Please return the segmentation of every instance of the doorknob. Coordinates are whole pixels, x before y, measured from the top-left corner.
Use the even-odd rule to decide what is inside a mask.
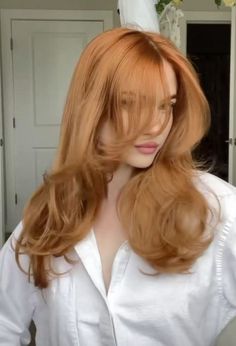
[[[229,140],[225,140],[225,143],[227,143],[231,145],[233,144],[233,139],[231,138],[227,139]],[[234,143],[235,145],[235,141],[234,139]]]
[[[230,138],[227,140],[225,140],[225,143],[227,143],[231,145],[234,144],[236,147],[236,138],[232,139],[234,138]]]

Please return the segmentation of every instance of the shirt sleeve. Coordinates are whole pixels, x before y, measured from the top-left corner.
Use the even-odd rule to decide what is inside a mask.
[[[22,223],[20,222],[3,247],[0,252],[0,345],[9,346],[15,346],[28,345],[31,340],[31,336],[29,330],[30,323],[32,319],[34,309],[33,298],[36,289],[34,285],[28,281],[28,276],[21,271],[16,262],[15,257],[15,253],[11,246],[11,240],[14,246],[13,236],[16,237],[20,232],[22,228]],[[29,263],[28,255],[20,255],[20,263],[25,271],[26,270]]]
[[[225,227],[223,234],[222,249],[222,275],[223,281],[222,279],[223,293],[225,298],[234,311],[236,316],[236,209],[235,211],[235,215],[228,223]]]

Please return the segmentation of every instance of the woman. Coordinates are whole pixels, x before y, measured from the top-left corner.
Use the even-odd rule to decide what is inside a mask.
[[[26,345],[30,338],[28,328],[32,318],[36,324],[36,345],[126,346],[135,341],[138,346],[171,345],[206,346],[214,344],[220,332],[236,314],[236,230],[235,219],[236,192],[235,187],[200,169],[190,154],[209,128],[209,106],[200,86],[197,75],[191,64],[169,40],[158,34],[122,28],[117,28],[103,33],[90,42],[81,56],[72,79],[63,115],[59,147],[52,169],[44,178],[44,182],[33,195],[25,208],[22,221],[0,252],[0,345]]]

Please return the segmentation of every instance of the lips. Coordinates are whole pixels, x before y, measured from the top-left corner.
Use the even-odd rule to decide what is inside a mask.
[[[151,155],[155,153],[157,151],[158,145],[154,142],[146,142],[148,143],[143,143],[139,145],[135,145],[135,146],[139,153],[147,155]]]
[[[139,145],[135,145],[136,147],[147,148],[157,148],[158,145],[154,142],[147,142],[149,143],[144,143]]]

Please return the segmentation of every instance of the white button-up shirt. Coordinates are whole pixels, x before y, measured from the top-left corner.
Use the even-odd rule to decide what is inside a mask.
[[[141,272],[150,273],[156,272],[148,263],[134,252],[127,241],[122,244],[116,254],[112,269],[111,283],[107,295],[102,274],[101,261],[93,228],[86,238],[74,246],[70,256],[81,260],[75,265],[68,264],[63,257],[52,258],[53,268],[60,272],[69,271],[58,278],[53,278],[48,288],[41,291],[32,284],[27,281],[27,276],[18,269],[10,242],[13,236],[7,241],[0,253],[0,345],[5,346],[26,345],[30,339],[28,328],[32,318],[36,326],[36,346],[129,346],[133,343],[138,346],[213,346],[222,330],[236,314],[236,188],[210,174],[204,173],[195,182],[211,204],[214,204],[210,189],[217,193],[221,206],[221,221],[214,230],[215,234],[214,239],[203,255],[199,257],[191,268],[191,274],[161,274],[157,276],[147,276]],[[28,260],[27,255],[21,255],[21,263],[27,270]],[[17,237],[22,228],[20,222],[12,234]]]

